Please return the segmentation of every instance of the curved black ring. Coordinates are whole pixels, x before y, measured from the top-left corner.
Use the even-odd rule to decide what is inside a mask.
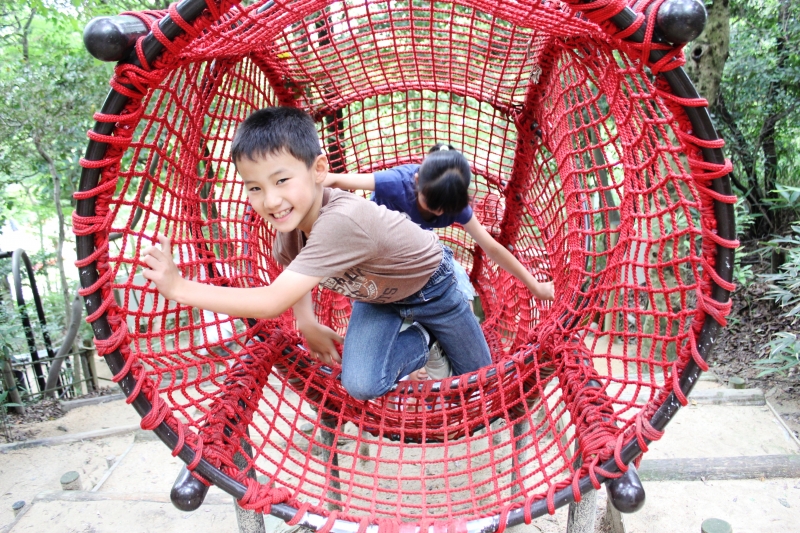
[[[195,471],[239,500],[244,496],[246,488],[201,458]],[[712,124],[707,108],[685,107],[685,111],[692,124],[695,136],[703,140],[717,140],[718,136]],[[669,84],[674,94],[684,98],[699,98],[697,91],[681,67],[660,74]],[[727,240],[735,240],[733,205],[714,200],[714,204],[718,235]],[[721,327],[712,317],[706,316],[698,342],[698,350],[704,360],[708,360],[715,339]],[[681,406],[673,391],[649,422],[657,430],[663,429]],[[726,282],[732,279],[734,250],[717,244],[716,273]],[[183,0],[177,7],[178,12],[186,22],[192,23],[206,8],[205,0]],[[689,361],[679,381],[684,396],[691,391],[701,372],[695,361]],[[127,103],[129,98],[112,89],[100,112],[106,114],[118,114]],[[95,188],[98,183],[101,169],[83,168],[78,191],[83,192]],[[163,45],[150,33],[143,40],[143,51],[148,62],[155,60],[163,50]],[[494,531],[499,524],[500,515],[489,518],[468,521],[468,531]],[[93,234],[76,237],[78,259],[84,259],[95,251]],[[174,449],[179,436],[164,422],[152,431],[168,446]],[[79,269],[82,287],[90,287],[100,278],[95,262]],[[91,161],[101,160],[105,155],[108,144],[90,140],[84,158]],[[636,19],[636,14],[629,7],[611,19],[620,30],[628,28]],[[111,331],[105,313],[92,324],[96,338],[102,340],[109,338]],[[170,40],[184,33],[167,15],[159,23],[160,29]],[[621,456],[625,465],[643,452],[634,438],[622,448]],[[124,359],[117,349],[104,357],[116,376],[124,367]],[[292,520],[297,510],[285,504],[272,505],[272,515],[285,520]],[[78,201],[76,208],[77,215],[86,217],[94,215],[95,202],[94,197]],[[730,197],[732,191],[728,177],[724,176],[712,181],[713,191]],[[559,507],[575,501],[572,488],[567,487],[554,495],[555,506]],[[141,392],[131,403],[143,418],[153,407]],[[702,153],[706,162],[724,164],[724,158],[721,149],[703,148]],[[325,518],[307,513],[299,525],[315,529],[323,526]],[[84,297],[88,315],[102,304],[100,294],[96,292]],[[729,291],[712,282],[712,298],[719,302],[726,302],[730,295]],[[531,505],[530,516],[535,518],[547,514],[547,501],[539,500]],[[513,526],[524,522],[525,509],[512,510],[508,515],[507,526]],[[358,531],[358,524],[337,520],[333,528],[338,532]],[[128,373],[119,383],[123,391],[129,395],[136,386],[134,378]],[[112,133],[115,124],[98,122],[92,130],[105,136]],[[177,455],[188,464],[194,460],[195,453],[185,444]],[[588,475],[579,481],[581,495],[593,489],[591,480]],[[626,40],[640,43],[644,41],[645,29],[644,25]],[[609,472],[620,472],[613,457],[601,466]],[[666,55],[659,50],[650,53],[650,61],[657,61]],[[127,63],[139,63],[132,51]],[[662,42],[656,28],[654,41]],[[597,479],[602,483],[608,479],[598,474]],[[265,10],[272,6],[271,1],[261,9]]]

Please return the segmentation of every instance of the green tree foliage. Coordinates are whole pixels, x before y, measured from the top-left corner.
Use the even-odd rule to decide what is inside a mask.
[[[49,325],[60,329],[68,327],[73,287],[76,274],[71,264],[64,265],[63,250],[71,245],[70,215],[73,207],[72,194],[77,187],[81,171],[79,162],[87,143],[86,133],[93,125],[92,115],[104,101],[113,66],[93,59],[84,49],[82,35],[84,26],[94,16],[116,14],[122,11],[166,7],[164,0],[150,2],[87,0],[0,0],[0,228],[13,216],[17,224],[38,230],[38,241],[31,242],[26,251],[41,275],[55,264],[59,273],[58,287],[53,287],[49,276],[37,275]],[[0,265],[0,337],[3,357],[23,351],[24,339],[16,309],[10,298],[7,277],[10,262],[4,260]],[[56,220],[57,232],[48,234],[44,227]],[[58,336],[52,330],[49,335],[58,343]]]
[[[733,184],[745,198],[756,219],[752,227],[753,236],[761,238],[784,230],[797,214],[792,207],[771,208],[778,196],[778,185],[800,185],[800,159],[798,155],[800,127],[800,24],[800,3],[792,0],[731,0],[730,54],[725,67],[719,99],[712,108],[719,129],[727,144],[727,152],[734,164]]]
[[[82,29],[92,17],[142,9],[165,9],[168,0],[0,0],[0,226],[9,215],[41,228],[49,220],[59,220],[59,236],[41,234],[28,252],[46,266],[50,257],[61,261],[61,247],[70,245],[69,217],[72,207],[71,197],[81,173],[78,161],[86,147],[86,131],[92,127],[92,113],[99,108],[107,92],[112,66],[92,59],[82,47]],[[730,50],[721,79],[719,97],[710,102],[716,125],[727,142],[727,152],[734,162],[734,184],[755,219],[747,228],[756,236],[763,237],[784,229],[797,215],[794,207],[780,200],[782,187],[800,186],[800,7],[798,0],[713,0],[726,3],[730,13]],[[65,316],[69,305],[69,284],[62,264],[59,286],[52,291],[61,294]],[[421,104],[397,111],[416,113],[422,118],[433,110]],[[390,96],[382,96],[372,106],[394,106]],[[449,21],[433,21],[446,39]],[[373,17],[370,21],[378,30],[387,20]],[[481,28],[475,30],[476,50],[480,49]],[[409,2],[396,2],[397,8],[408,7]],[[67,320],[53,319],[54,323],[67,324]],[[470,121],[464,128],[477,128]]]
[[[102,102],[112,68],[91,58],[83,49],[81,33],[85,20],[81,10],[68,3],[44,3],[33,0],[5,2],[0,18],[3,33],[0,51],[0,109],[0,192],[5,200],[0,207],[0,222],[8,216],[8,210],[16,210],[35,214],[35,222],[41,227],[50,217],[58,219],[58,233],[52,246],[59,273],[59,289],[64,301],[65,323],[69,321],[70,286],[63,261],[63,249],[68,233],[68,219],[71,208],[71,195],[75,188],[80,174],[79,159],[86,145],[86,132],[91,126],[92,111]],[[10,194],[9,185],[18,185],[16,195]]]

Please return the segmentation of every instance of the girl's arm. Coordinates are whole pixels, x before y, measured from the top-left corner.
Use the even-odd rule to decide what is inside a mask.
[[[329,172],[323,184],[324,187],[330,187],[348,190],[369,190],[371,191],[375,189],[375,179],[374,174],[335,174]]]
[[[495,263],[518,279],[523,282],[533,295],[542,300],[554,300],[554,287],[552,282],[542,283],[538,282],[528,271],[506,248],[501,245],[487,232],[474,215],[464,226],[466,231]]]

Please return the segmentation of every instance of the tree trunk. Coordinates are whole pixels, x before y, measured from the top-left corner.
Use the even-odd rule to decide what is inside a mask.
[[[781,90],[781,82],[773,79],[769,84],[765,103],[770,112],[763,125],[759,137],[764,157],[763,161],[764,169],[764,191],[768,194],[776,188],[777,181],[778,155],[775,144],[776,128],[779,121],[785,116],[777,101]],[[776,42],[777,64],[779,70],[784,70],[787,56],[785,35],[779,35]],[[787,9],[782,9],[781,23],[785,15]]]
[[[31,30],[31,25],[36,13],[36,9],[31,9],[30,13],[24,25],[17,18],[18,30],[19,28],[20,44],[22,51],[23,60],[26,64],[29,60],[29,42],[28,37]]]
[[[38,229],[40,245],[40,251],[44,256],[46,252],[43,227],[46,219],[40,215],[37,210],[36,218],[36,222]],[[47,266],[44,261],[42,270],[44,274],[45,283],[47,294],[49,294],[53,292],[50,278],[47,272]],[[35,199],[31,193],[30,188],[22,184],[24,190],[29,201],[32,206],[37,206],[41,203]]]
[[[65,239],[65,221],[61,203],[61,181],[53,160],[44,148],[39,138],[34,135],[33,142],[39,154],[47,163],[53,182],[53,197],[56,209],[58,224],[58,237],[56,254],[56,258],[61,284],[61,290],[64,301],[65,320],[64,325],[65,328],[69,326],[71,317],[71,301],[68,284],[65,272],[63,258],[63,247]]]
[[[711,6],[707,4],[708,18],[705,29],[701,35],[686,48],[687,57],[686,68],[687,73],[692,80],[700,95],[708,100],[710,109],[714,108],[718,98],[723,70],[729,53],[730,21],[729,0],[713,0]]]
[[[744,178],[742,183],[732,171],[730,175],[731,181],[746,199],[752,212],[760,214],[750,230],[755,238],[767,235],[772,232],[774,228],[772,220],[773,214],[769,207],[763,200],[769,191],[761,188],[756,168],[756,163],[753,153],[752,145],[741,130],[732,114],[728,109],[722,93],[720,93],[714,110],[719,121],[729,129],[729,135],[725,136],[729,153],[736,153]]]
[[[46,249],[44,238],[44,234],[43,227],[45,222],[42,218],[37,215],[37,222],[39,233],[40,246],[40,250],[44,256]],[[53,291],[49,274],[48,275],[46,260],[44,260],[42,270],[44,274],[45,285],[47,293],[48,294],[52,293]]]

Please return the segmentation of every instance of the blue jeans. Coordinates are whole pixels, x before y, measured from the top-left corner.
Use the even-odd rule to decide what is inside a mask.
[[[473,302],[475,295],[475,291],[463,266],[456,262],[454,262],[454,273],[458,287],[466,299]]]
[[[444,245],[441,263],[424,287],[414,294],[402,300],[387,304],[372,304],[360,301],[354,301],[343,350],[341,380],[350,395],[359,400],[373,399],[387,393],[399,378],[423,367],[427,361],[428,348],[423,335],[417,328],[412,327],[400,332],[404,319],[410,319],[421,324],[437,339],[449,359],[455,375],[472,372],[491,363],[491,356],[484,336],[468,302],[458,287],[453,271],[452,251]]]

